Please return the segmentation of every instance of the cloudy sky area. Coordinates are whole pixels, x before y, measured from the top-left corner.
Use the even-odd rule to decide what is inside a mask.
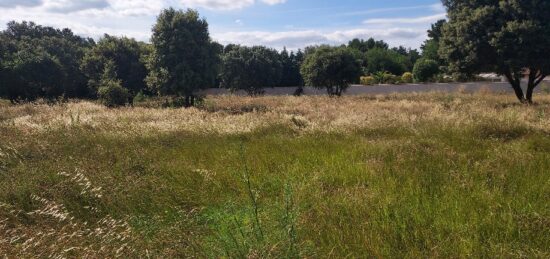
[[[3,29],[8,21],[33,21],[40,24],[63,28],[68,27],[80,35],[98,38],[105,33],[119,36],[123,35],[145,41],[149,41],[151,28],[160,10],[167,7],[184,8],[195,8],[208,20],[212,37],[222,44],[235,43],[247,45],[265,45],[279,49],[286,47],[290,49],[302,48],[308,45],[323,44],[342,44],[353,38],[367,38],[372,37],[385,40],[393,46],[403,45],[407,47],[418,48],[426,37],[426,31],[432,23],[445,17],[445,11],[438,0],[0,0],[0,28]]]

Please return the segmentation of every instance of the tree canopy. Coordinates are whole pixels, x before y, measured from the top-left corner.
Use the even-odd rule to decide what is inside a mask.
[[[276,50],[261,46],[250,47],[240,46],[233,46],[229,51],[223,54],[222,61],[222,65],[220,73],[221,86],[230,89],[234,91],[239,90],[245,90],[248,94],[253,95],[262,94],[265,87],[273,87],[280,84],[283,72],[283,66],[279,54]]]
[[[345,47],[338,47],[322,46],[311,50],[305,59],[301,67],[301,72],[306,84],[318,88],[326,88],[327,92],[330,96],[340,96],[352,83],[357,82],[362,74],[361,66],[352,50]]]
[[[544,0],[443,0],[443,4],[447,8],[449,21],[443,26],[439,52],[449,63],[449,70],[469,74],[485,72],[495,72],[505,76],[511,84],[518,99],[522,102],[531,103],[534,90],[550,72],[550,53],[547,48],[550,44],[550,1]],[[528,74],[528,81],[525,95],[520,85],[524,74]]]
[[[197,91],[214,86],[218,71],[220,46],[212,41],[209,34],[207,21],[199,17],[198,11],[189,9],[184,11],[171,8],[161,12],[153,29],[152,43],[153,47],[153,52],[149,60],[150,73],[147,79],[148,85],[157,92],[161,94],[170,94],[184,97],[186,106],[193,105]]]
[[[6,29],[0,33],[0,60],[3,80],[0,86],[0,94],[12,100],[30,100],[40,97],[55,98],[60,96],[73,97],[83,97],[87,95],[86,78],[79,68],[81,59],[84,55],[86,49],[94,44],[93,40],[74,35],[70,29],[63,30],[37,25],[31,22],[9,22]]]
[[[129,90],[130,94],[134,95],[146,88],[145,79],[147,75],[147,70],[143,60],[144,57],[148,51],[146,44],[137,42],[136,40],[123,37],[121,38],[113,36],[105,35],[98,43],[87,52],[82,61],[81,68],[84,73],[88,78],[88,84],[93,92],[97,91],[104,73],[107,65],[111,63],[114,72],[120,81],[121,86]]]

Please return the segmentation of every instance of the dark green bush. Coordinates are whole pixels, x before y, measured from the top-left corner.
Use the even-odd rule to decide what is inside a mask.
[[[128,103],[129,93],[127,89],[122,87],[119,81],[108,81],[98,88],[98,97],[102,104],[106,105],[108,107],[114,107],[123,106]]]
[[[416,62],[416,63],[413,69],[413,74],[416,81],[421,82],[427,82],[433,79],[439,72],[439,66],[437,62],[433,60],[427,59],[421,59]]]

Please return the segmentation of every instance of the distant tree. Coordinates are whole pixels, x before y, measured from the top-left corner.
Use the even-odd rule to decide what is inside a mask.
[[[321,46],[307,54],[305,59],[301,67],[301,72],[306,84],[318,88],[326,88],[327,92],[330,96],[341,96],[344,91],[348,88],[350,84],[357,82],[362,74],[361,66],[353,52],[349,48],[341,47],[337,47]]]
[[[286,48],[280,53],[281,64],[283,68],[282,72],[282,76],[280,86],[284,86],[295,87],[303,85],[303,79],[300,73],[300,66],[303,61],[303,53],[299,58],[293,51],[289,54]]]
[[[86,78],[79,68],[81,60],[86,49],[94,45],[93,40],[80,37],[73,34],[71,30],[67,29],[62,30],[49,27],[41,26],[31,22],[9,22],[5,30],[1,32],[2,41],[9,42],[9,47],[3,50],[4,54],[2,55],[5,62],[14,64],[21,61],[10,60],[17,57],[21,58],[24,54],[18,54],[18,52],[40,52],[37,57],[39,60],[30,61],[30,57],[25,59],[30,62],[44,62],[49,59],[56,64],[61,67],[62,72],[56,80],[56,93],[60,95],[64,95],[68,97],[83,97],[87,96]],[[12,76],[19,77],[19,81],[27,75],[20,75],[18,71],[12,71]],[[34,75],[34,80],[40,78],[49,79],[49,75]],[[47,85],[50,82],[42,82]],[[19,97],[25,99],[25,95]]]
[[[437,62],[438,61],[427,59],[421,59],[416,62],[416,63],[413,69],[413,73],[414,77],[415,80],[421,82],[427,82],[432,79],[440,72],[439,70],[439,66]]]
[[[383,72],[387,71],[394,75],[402,75],[407,69],[409,67],[407,58],[393,50],[380,48],[375,48],[370,50],[366,53],[367,63],[366,72],[373,74],[377,72]]]
[[[118,79],[116,71],[117,69],[115,63],[112,61],[108,61],[103,65],[104,71],[98,84],[98,88],[97,92],[99,100],[105,105],[109,107],[115,107],[122,106],[128,103],[130,95],[128,89],[122,86],[122,81]]]
[[[62,66],[57,59],[40,49],[29,46],[27,47],[20,47],[19,51],[13,54],[8,61],[3,64],[3,68],[5,72],[2,90],[2,95],[14,102],[21,100],[35,100],[41,97],[49,99],[53,99],[62,95],[64,91],[63,86],[59,83],[59,79],[65,76]]]
[[[85,75],[89,78],[88,85],[91,88],[92,92],[96,92],[101,82],[107,64],[112,63],[117,77],[120,81],[121,86],[129,90],[129,94],[133,96],[146,89],[145,79],[147,75],[147,70],[143,60],[144,57],[147,52],[147,47],[144,43],[140,43],[133,39],[122,37],[123,38],[105,35],[97,44],[88,51],[82,61],[81,68]]]
[[[197,11],[189,9],[184,11],[171,8],[162,11],[158,17],[157,22],[153,29],[152,43],[154,51],[150,56],[148,65],[150,70],[147,80],[149,87],[161,95],[174,95],[184,98],[185,107],[192,106],[195,102],[195,96],[199,90],[214,86],[218,72],[219,62],[219,44],[214,44],[209,35],[207,20],[200,18]]]
[[[377,41],[372,38],[367,39],[369,40],[357,39],[357,38],[350,41],[347,46],[350,48],[358,50],[365,53],[372,49],[376,48],[383,49],[388,49],[389,45],[385,42],[381,40]]]
[[[281,62],[279,54],[276,50],[261,46],[251,47],[239,46],[233,48],[222,56],[222,62],[220,76],[221,86],[233,91],[244,90],[250,95],[254,95],[263,94],[265,87],[274,87],[280,84],[283,71],[283,66]]]
[[[509,0],[505,1],[491,0],[444,0],[443,3],[448,12],[449,22],[442,27],[443,35],[441,39],[439,53],[450,62],[450,71],[464,73],[468,75],[485,72],[495,72],[505,76],[512,86],[518,99],[524,103],[532,103],[532,96],[534,90],[550,72],[550,52],[548,48],[550,44],[550,1],[544,0]],[[524,73],[528,73],[528,81],[525,95],[521,83]]]

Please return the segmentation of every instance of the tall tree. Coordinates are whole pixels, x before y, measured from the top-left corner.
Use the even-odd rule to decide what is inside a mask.
[[[505,76],[512,86],[518,99],[524,103],[532,103],[533,90],[539,85],[550,72],[550,53],[547,48],[550,44],[550,0],[442,0],[448,12],[449,22],[443,26],[443,34],[441,39],[439,53],[449,61],[451,71],[473,74],[483,72],[495,72]],[[523,75],[528,74],[527,88],[525,94],[521,86]]]
[[[283,71],[283,66],[281,62],[279,54],[276,50],[267,48],[262,46],[251,47],[239,46],[234,46],[229,52],[225,53],[222,58],[222,64],[220,74],[221,86],[233,90],[245,90],[248,94],[253,95],[263,94],[265,87],[274,87],[280,84]]]
[[[301,72],[306,84],[318,88],[326,88],[327,92],[330,96],[341,96],[344,91],[353,83],[358,81],[362,73],[361,66],[354,53],[349,48],[343,47],[337,47],[321,46],[309,52],[306,57],[301,67]]]
[[[147,75],[147,70],[145,65],[143,59],[147,51],[147,46],[143,43],[138,42],[135,40],[124,37],[120,38],[113,36],[105,35],[96,45],[87,52],[82,62],[81,69],[89,79],[88,84],[93,92],[97,91],[107,65],[111,62],[115,73],[120,81],[121,86],[129,90],[130,95],[133,96],[146,88],[145,79]]]
[[[445,20],[440,20],[435,23],[431,25],[431,29],[428,30],[428,39],[423,43],[421,47],[422,53],[422,60],[432,60],[437,62],[441,70],[446,70],[447,65],[445,60],[441,56],[439,53],[440,40],[442,36],[442,27],[448,22]]]
[[[2,41],[7,41],[9,46],[2,55],[5,61],[9,63],[9,59],[15,59],[18,54],[19,60],[10,63],[14,64],[20,62],[22,57],[18,52],[37,52],[37,58],[42,58],[41,62],[45,62],[48,58],[60,66],[63,73],[59,74],[56,82],[59,95],[64,95],[70,97],[83,97],[87,94],[86,89],[86,78],[79,68],[80,62],[86,49],[90,47],[94,44],[93,40],[83,38],[73,34],[71,30],[67,29],[62,30],[49,27],[41,26],[31,22],[9,22],[5,30],[0,33],[2,36]],[[29,78],[25,75],[16,75],[14,69],[11,74],[20,78],[18,79]],[[34,77],[33,81],[39,78],[48,79],[49,75],[45,75],[38,77]],[[23,59],[31,62],[27,57]],[[38,62],[37,59],[32,62]],[[26,99],[22,95],[21,98]]]
[[[303,80],[300,73],[300,66],[303,61],[303,53],[300,58],[293,52],[287,53],[286,47],[280,54],[281,63],[283,68],[282,72],[282,76],[280,86],[294,87],[303,85]]]
[[[184,11],[171,8],[162,11],[158,17],[157,22],[153,28],[152,44],[154,50],[149,59],[149,67],[151,71],[147,79],[148,85],[160,94],[166,94],[184,97],[186,107],[194,105],[196,95],[199,90],[214,86],[217,75],[219,63],[219,45],[213,43],[209,34],[207,21],[199,17],[199,12],[190,9]]]

